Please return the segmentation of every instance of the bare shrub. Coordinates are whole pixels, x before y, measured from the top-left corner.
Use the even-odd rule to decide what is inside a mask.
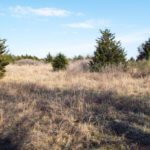
[[[140,60],[142,61],[133,62],[129,64],[129,70],[130,74],[134,77],[146,77],[150,76],[150,61],[144,60]]]
[[[125,70],[125,65],[121,63],[117,65],[108,65],[104,67],[102,67],[101,72],[104,73],[118,73],[126,71]]]
[[[89,66],[89,60],[75,60],[77,61],[72,61],[69,65],[67,69],[67,72],[70,73],[74,74],[88,72],[90,71]]]

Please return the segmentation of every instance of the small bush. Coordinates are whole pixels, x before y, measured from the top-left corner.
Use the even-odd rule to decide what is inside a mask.
[[[61,70],[65,70],[68,64],[68,59],[66,58],[67,57],[60,53],[53,59],[52,63],[53,69],[54,71]]]

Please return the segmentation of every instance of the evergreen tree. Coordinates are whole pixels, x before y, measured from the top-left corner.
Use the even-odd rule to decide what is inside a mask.
[[[148,41],[147,41],[141,45],[138,49],[139,53],[139,57],[138,55],[137,60],[142,60],[143,59],[150,60],[150,39],[149,37]]]
[[[5,72],[5,67],[8,63],[7,58],[5,54],[6,54],[6,50],[7,46],[5,46],[6,40],[4,39],[0,39],[0,77],[2,77]]]
[[[60,53],[53,59],[52,64],[54,71],[61,70],[65,70],[67,65],[68,65],[68,59],[66,58],[67,57]]]
[[[124,50],[121,46],[121,45],[120,41],[115,41],[115,35],[110,32],[111,31],[107,29],[103,31],[101,30],[100,29],[101,35],[101,37],[96,40],[97,45],[96,47],[96,51],[94,52],[94,56],[92,57],[92,61],[90,61],[91,72],[92,71],[100,71],[102,67],[105,67],[107,65],[113,65],[113,64],[117,65],[121,63],[125,64],[126,60],[126,55]]]
[[[48,53],[45,59],[46,63],[51,63],[53,60],[53,56],[49,53]]]

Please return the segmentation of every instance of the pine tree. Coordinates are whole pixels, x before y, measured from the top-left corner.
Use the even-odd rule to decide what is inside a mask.
[[[150,39],[149,37],[148,41],[147,41],[141,45],[138,49],[139,53],[139,57],[138,55],[137,60],[142,60],[143,59],[150,60]]]
[[[101,37],[96,40],[97,45],[96,47],[96,51],[94,52],[94,56],[92,57],[92,61],[90,61],[90,66],[92,71],[100,71],[102,67],[105,67],[107,65],[113,65],[113,64],[117,65],[121,63],[125,64],[126,60],[126,55],[124,50],[121,46],[121,45],[120,41],[115,41],[115,35],[110,32],[111,31],[107,29],[103,31],[101,30],[100,29],[101,35]]]
[[[6,50],[7,46],[5,46],[6,40],[4,39],[0,39],[0,77],[2,77],[4,75],[5,71],[5,67],[8,63],[7,58],[5,54],[6,54]]]

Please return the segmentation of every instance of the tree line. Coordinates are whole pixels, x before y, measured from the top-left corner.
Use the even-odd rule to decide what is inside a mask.
[[[86,57],[80,56],[82,55],[76,56],[73,59],[73,60],[90,59],[90,63],[89,64],[91,71],[95,71],[97,72],[101,71],[102,67],[104,68],[108,65],[119,65],[120,63],[124,65],[125,69],[127,65],[126,53],[124,49],[121,45],[121,43],[120,41],[116,41],[114,33],[111,33],[109,29],[105,29],[104,31],[102,30],[100,30],[100,36],[96,41],[97,46],[93,56],[91,56],[87,55]],[[49,52],[46,57],[47,58],[39,59],[38,57],[29,55],[16,56],[9,54],[8,53],[5,39],[0,39],[0,77],[2,77],[4,75],[5,71],[5,66],[14,61],[22,59],[31,59],[40,61],[41,60],[46,62],[47,63],[52,63],[53,68],[56,72],[56,70],[66,69],[66,67],[68,64],[68,58],[64,55],[60,53],[55,57],[53,57]],[[150,37],[148,40],[141,44],[138,48],[139,55],[137,57],[136,61],[143,60],[141,59],[150,60]],[[129,60],[134,61],[135,61],[133,57]]]

